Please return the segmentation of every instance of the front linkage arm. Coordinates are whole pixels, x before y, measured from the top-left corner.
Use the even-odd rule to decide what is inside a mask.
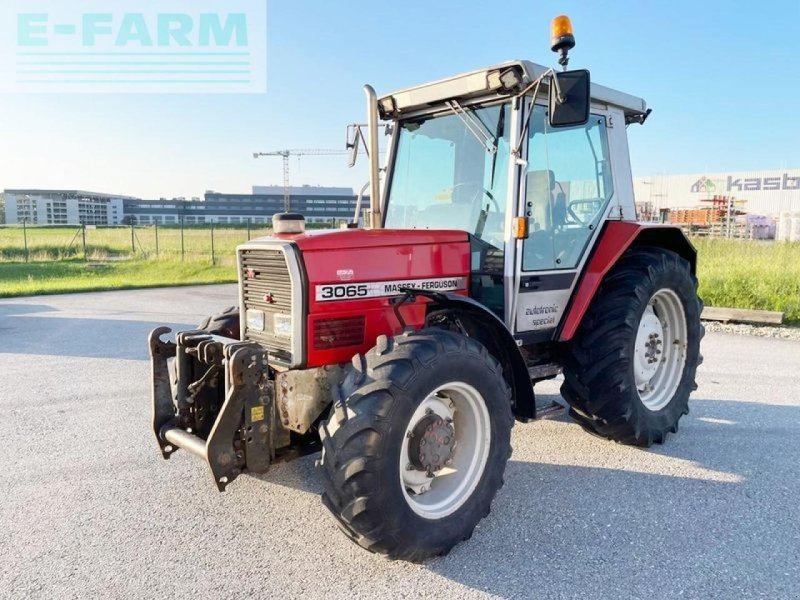
[[[268,353],[258,344],[238,341],[197,331],[183,332],[176,335],[177,343],[161,340],[161,336],[172,332],[169,328],[161,327],[152,331],[149,337],[152,372],[153,431],[165,460],[180,447],[208,462],[220,492],[243,471],[265,472],[275,454],[273,439],[275,416],[274,385],[269,376]],[[174,357],[176,369],[174,388],[170,384],[168,359]],[[203,420],[214,418],[213,424],[204,439]],[[222,396],[221,408],[215,405],[215,398]],[[224,385],[224,395],[219,393]]]

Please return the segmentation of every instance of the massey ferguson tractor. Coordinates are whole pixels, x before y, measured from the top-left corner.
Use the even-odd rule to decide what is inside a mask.
[[[592,83],[587,70],[566,70],[574,39],[568,18],[559,16],[553,22],[552,45],[563,71],[517,60],[380,96],[367,86],[368,130],[350,143],[367,147],[370,177],[366,227],[358,228],[358,210],[352,228],[306,232],[302,215],[276,214],[273,234],[238,247],[239,305],[209,319],[196,330],[177,333],[173,341],[161,340],[171,330],[161,327],[151,332],[153,431],[165,460],[180,448],[205,460],[221,492],[243,473],[264,473],[271,464],[322,450],[317,465],[325,489],[321,499],[348,537],[366,549],[395,558],[417,561],[446,552],[471,535],[503,483],[513,421],[527,423],[538,416],[533,384],[563,374],[562,394],[571,415],[586,431],[621,443],[647,447],[676,432],[693,390],[702,332],[693,247],[678,228],[636,222],[626,128],[644,122],[650,113],[642,99]],[[379,167],[378,126],[389,138],[384,167]]]

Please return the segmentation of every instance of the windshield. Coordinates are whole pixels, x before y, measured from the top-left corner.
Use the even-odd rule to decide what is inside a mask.
[[[451,229],[467,231],[498,247],[502,247],[509,158],[509,132],[508,103],[475,109],[468,108],[461,114],[449,114],[401,123],[388,199],[386,227],[406,229]]]

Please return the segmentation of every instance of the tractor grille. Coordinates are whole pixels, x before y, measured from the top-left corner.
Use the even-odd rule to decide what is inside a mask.
[[[263,323],[264,327],[263,331],[249,326],[245,317],[244,339],[257,342],[267,348],[273,357],[288,363],[292,363],[292,338],[275,334],[275,314],[292,318],[292,288],[289,270],[284,253],[280,250],[266,249],[245,249],[240,251],[242,297],[246,316],[248,311],[262,311],[264,315]],[[291,336],[296,335],[293,326]],[[301,318],[300,314],[293,318]]]

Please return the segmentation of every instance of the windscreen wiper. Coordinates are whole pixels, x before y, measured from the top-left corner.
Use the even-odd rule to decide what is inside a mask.
[[[481,121],[475,118],[472,114],[468,112],[455,100],[450,100],[445,103],[448,108],[462,121],[467,128],[484,148],[488,152],[493,154],[497,152],[497,147],[490,131],[485,127]]]
[[[499,140],[503,133],[505,126],[505,108],[501,106],[499,111],[499,115],[494,139],[495,147],[497,147]],[[494,189],[494,184],[498,154],[496,151],[492,159],[492,163],[490,183],[490,189]]]

